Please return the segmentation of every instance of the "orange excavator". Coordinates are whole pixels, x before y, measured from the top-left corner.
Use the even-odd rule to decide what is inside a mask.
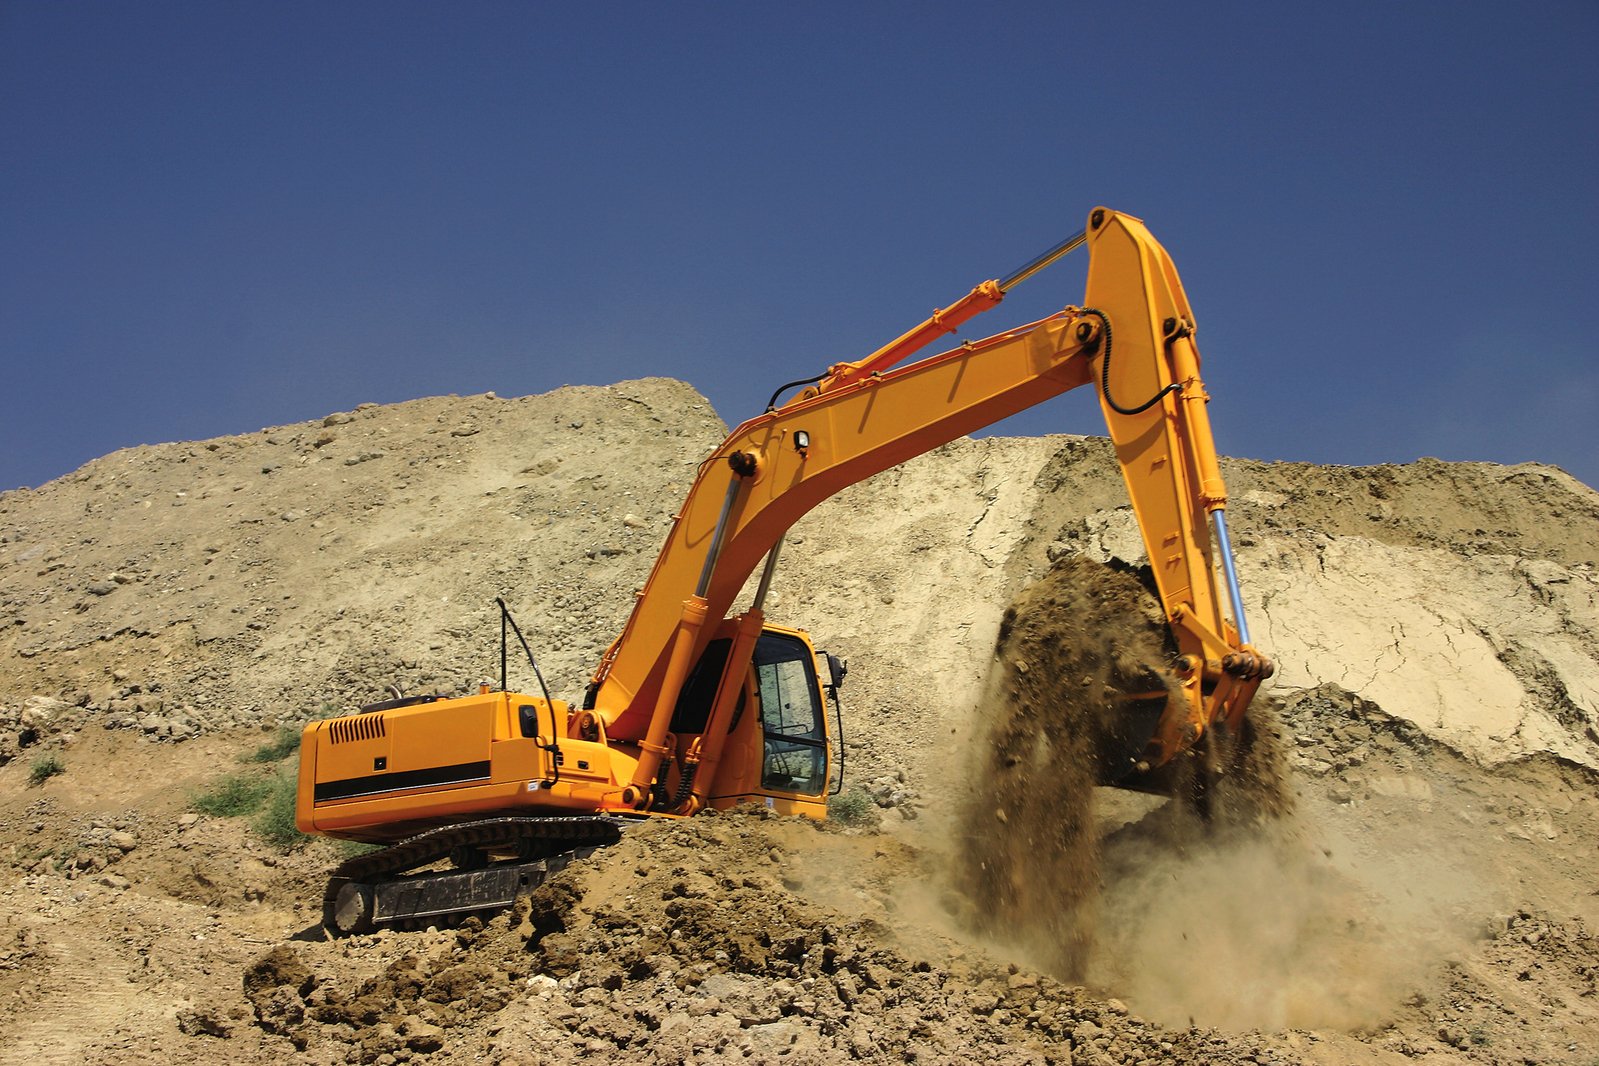
[[[506,906],[569,860],[615,841],[630,823],[753,802],[783,813],[824,819],[836,761],[825,698],[836,697],[846,669],[836,657],[816,652],[805,632],[768,623],[762,611],[785,533],[802,515],[848,485],[1081,385],[1096,386],[1178,654],[1160,667],[1170,694],[1143,743],[1118,765],[1099,768],[1103,783],[1146,789],[1160,786],[1162,770],[1211,736],[1239,732],[1254,692],[1273,667],[1249,642],[1225,519],[1226,494],[1212,441],[1190,307],[1172,261],[1137,218],[1096,207],[1083,230],[1004,279],[988,281],[868,357],[780,387],[765,412],[738,425],[703,464],[625,627],[600,661],[580,706],[551,698],[541,678],[537,694],[506,690],[507,629],[528,646],[501,602],[501,688],[461,697],[404,696],[304,727],[299,767],[296,823],[303,832],[384,845],[335,868],[324,898],[324,922],[336,934]],[[1033,323],[911,362],[906,359],[1004,298],[1006,291],[1083,244],[1089,253],[1085,302]],[[748,608],[730,613],[757,566],[762,571]]]

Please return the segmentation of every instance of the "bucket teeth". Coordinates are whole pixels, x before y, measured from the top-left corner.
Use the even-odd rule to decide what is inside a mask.
[[[1271,677],[1275,671],[1275,664],[1267,657],[1252,651],[1240,651],[1227,654],[1222,661],[1222,667],[1225,672],[1235,677],[1245,680],[1263,680]]]

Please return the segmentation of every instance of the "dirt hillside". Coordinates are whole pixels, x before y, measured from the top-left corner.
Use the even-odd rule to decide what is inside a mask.
[[[985,798],[986,692],[1004,615],[1056,563],[1144,562],[1119,475],[1105,442],[1088,438],[962,440],[846,491],[805,518],[791,536],[768,612],[851,662],[844,723],[850,780],[876,798],[876,824],[849,829],[737,814],[643,829],[489,924],[327,942],[317,929],[321,878],[338,854],[324,842],[284,850],[263,840],[251,820],[194,809],[225,780],[266,781],[293,761],[271,747],[279,728],[378,697],[386,685],[456,693],[498,674],[495,595],[515,609],[557,697],[575,698],[630,606],[696,467],[725,427],[688,385],[655,379],[520,398],[446,397],[357,410],[254,434],[118,451],[42,488],[0,494],[0,1059],[49,1062],[345,1062],[886,1061],[1328,1063],[1599,1062],[1599,574],[1599,494],[1550,467],[1422,462],[1401,467],[1325,468],[1231,460],[1223,465],[1255,641],[1282,663],[1273,687],[1294,812],[1263,831],[1196,828],[1174,804],[1100,789],[1089,830],[1099,877],[1093,921],[1068,974],[1058,945],[971,920],[963,813]]]

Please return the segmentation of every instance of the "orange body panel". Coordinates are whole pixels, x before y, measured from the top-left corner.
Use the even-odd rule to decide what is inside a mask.
[[[640,764],[638,745],[577,737],[582,728],[565,703],[514,692],[498,692],[371,711],[308,724],[302,732],[296,820],[300,831],[371,842],[392,842],[435,826],[487,817],[636,812],[623,793]],[[764,759],[759,693],[747,683],[744,694],[748,710],[734,723],[708,786],[708,805],[725,810],[741,802],[762,803],[781,813],[825,818],[826,804],[822,787],[809,794],[762,786]],[[700,737],[667,735],[675,769],[663,782],[671,790],[679,785],[681,758]],[[801,631],[770,627],[773,632],[809,644]],[[523,736],[523,707],[534,735]]]

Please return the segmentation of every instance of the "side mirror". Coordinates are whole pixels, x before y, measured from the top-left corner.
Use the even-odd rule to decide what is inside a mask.
[[[828,666],[830,678],[830,688],[836,690],[841,687],[848,673],[848,662],[830,653],[824,653]]]

